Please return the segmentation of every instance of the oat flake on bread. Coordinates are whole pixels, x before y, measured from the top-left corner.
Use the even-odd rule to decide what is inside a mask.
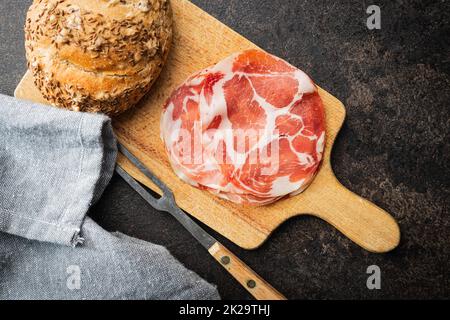
[[[168,55],[172,36],[172,15],[169,0],[35,0],[28,11],[25,28],[26,41],[25,41],[28,65],[34,77],[35,83],[45,98],[53,105],[75,111],[100,112],[113,116],[121,113],[137,103],[148,91],[159,75]]]

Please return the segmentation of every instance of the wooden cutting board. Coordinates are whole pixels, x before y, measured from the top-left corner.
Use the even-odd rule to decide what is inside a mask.
[[[326,109],[327,132],[327,142],[323,163],[317,177],[305,192],[297,196],[281,200],[274,204],[262,207],[256,207],[237,205],[215,197],[206,192],[189,186],[176,177],[171,169],[160,138],[159,122],[163,104],[173,90],[194,72],[213,64],[235,52],[256,47],[255,45],[188,1],[184,0],[171,0],[174,13],[175,27],[173,48],[166,66],[160,78],[146,98],[135,108],[113,121],[116,134],[119,140],[169,186],[174,192],[178,205],[189,213],[243,248],[254,249],[261,245],[278,226],[291,217],[302,214],[311,214],[327,221],[360,246],[372,252],[388,252],[399,244],[400,232],[396,222],[387,212],[351,192],[339,183],[331,168],[330,155],[335,138],[343,123],[345,116],[345,109],[342,103],[326,91],[318,89]],[[15,97],[46,103],[33,83],[31,75],[27,73],[18,86],[15,93]],[[118,163],[135,178],[157,192],[158,188],[136,170],[125,158],[119,157]]]

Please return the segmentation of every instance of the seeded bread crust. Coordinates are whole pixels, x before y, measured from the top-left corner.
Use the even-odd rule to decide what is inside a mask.
[[[36,85],[47,100],[55,106],[76,111],[99,112],[114,116],[119,114],[136,104],[148,91],[159,75],[169,52],[172,36],[172,15],[169,0],[35,0],[28,11],[25,29],[25,43],[29,70],[32,72]]]

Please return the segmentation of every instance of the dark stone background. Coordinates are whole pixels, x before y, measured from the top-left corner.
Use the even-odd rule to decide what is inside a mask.
[[[287,60],[310,74],[316,82],[342,100],[347,108],[348,116],[333,153],[333,166],[340,181],[349,188],[392,213],[399,222],[402,233],[401,245],[389,254],[371,254],[360,248],[323,221],[307,216],[295,218],[282,225],[261,248],[255,251],[244,251],[208,229],[234,252],[290,299],[338,298],[374,299],[385,298],[449,298],[450,224],[449,214],[450,196],[450,91],[449,1],[368,1],[231,0],[195,0],[194,2],[263,48]],[[116,175],[101,200],[89,214],[107,230],[118,230],[132,236],[165,245],[183,263],[217,286],[224,299],[249,298],[248,294],[167,214],[155,212]],[[0,92],[11,95],[26,68],[23,45],[23,26],[26,9],[31,1],[0,0]],[[372,4],[380,5],[382,12],[381,30],[367,30],[365,9]],[[380,266],[382,273],[382,289],[370,291],[366,287],[367,267],[373,264]]]

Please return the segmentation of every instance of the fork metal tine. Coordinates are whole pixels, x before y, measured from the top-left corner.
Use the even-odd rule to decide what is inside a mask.
[[[145,165],[138,159],[125,147],[120,143],[118,143],[118,150],[127,158],[148,178],[160,188],[164,195],[173,198],[173,194],[169,187],[166,185],[158,178],[151,172],[147,169]]]
[[[160,200],[164,198],[157,198],[153,196],[132,177],[122,168],[118,165],[117,165],[115,170],[126,182],[132,186],[135,191],[139,194],[153,207],[158,210],[163,211],[165,208],[161,205],[164,203]]]

